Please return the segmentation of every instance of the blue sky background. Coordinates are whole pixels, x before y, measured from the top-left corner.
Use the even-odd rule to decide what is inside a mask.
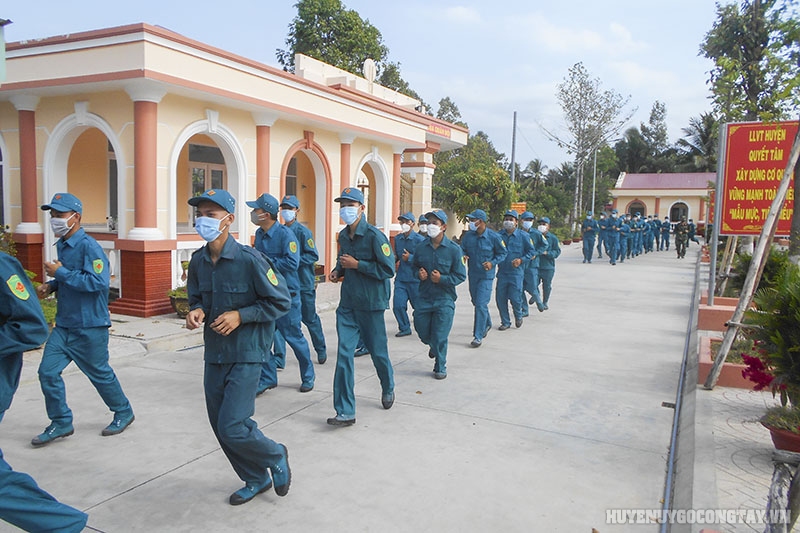
[[[716,11],[712,0],[630,0],[545,2],[526,0],[407,0],[399,3],[380,0],[342,0],[346,8],[353,9],[379,29],[390,52],[389,60],[400,63],[402,76],[435,111],[441,98],[448,96],[457,104],[472,133],[485,131],[498,150],[511,157],[513,111],[518,113],[516,161],[524,167],[530,159],[539,158],[551,169],[571,158],[544,135],[540,125],[560,135],[567,135],[562,113],[554,94],[572,65],[581,61],[592,76],[600,79],[603,87],[631,97],[629,108],[638,108],[629,126],[647,122],[652,104],[658,99],[666,104],[670,143],[677,141],[690,118],[710,109],[709,91],[706,82],[712,63],[698,55],[699,45],[714,23]],[[140,22],[162,26],[188,37],[278,68],[275,50],[284,47],[289,24],[296,15],[294,1],[256,0],[229,0],[225,2],[170,0],[142,0],[120,3],[95,0],[19,1],[0,6],[0,17],[15,21],[5,29],[7,42],[41,38]]]

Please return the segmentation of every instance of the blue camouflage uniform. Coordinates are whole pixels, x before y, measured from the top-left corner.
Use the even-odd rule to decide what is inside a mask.
[[[661,250],[669,250],[670,241],[671,225],[668,217],[665,218],[661,226]]]
[[[398,264],[394,285],[393,304],[393,312],[398,324],[398,336],[403,336],[411,333],[411,326],[407,311],[407,305],[410,300],[412,308],[416,308],[416,304],[419,288],[419,281],[415,276],[415,270],[413,266],[413,260],[416,248],[426,239],[412,229],[407,233],[399,233],[394,237],[395,259]],[[400,216],[398,220],[406,220],[414,224],[414,216],[410,212]],[[405,251],[409,252],[408,258],[404,260],[403,256]]]
[[[39,379],[51,425],[34,442],[34,446],[50,440],[36,441],[47,435],[61,434],[65,436],[72,433],[72,412],[67,405],[65,388],[61,373],[73,361],[92,383],[108,408],[114,413],[114,421],[133,421],[133,410],[109,362],[108,340],[111,323],[108,307],[108,298],[110,274],[108,260],[100,245],[81,228],[66,240],[62,237],[56,243],[58,258],[62,264],[55,272],[54,279],[49,281],[52,291],[58,293],[56,324],[49,337],[38,370]],[[54,196],[54,202],[41,208],[60,210]]]
[[[435,247],[430,239],[425,239],[416,249],[414,260],[415,275],[419,278],[419,269],[424,268],[429,277],[420,283],[418,303],[414,311],[414,327],[422,342],[430,347],[429,355],[435,359],[433,372],[439,380],[447,374],[446,363],[449,334],[452,326],[457,296],[455,287],[466,280],[466,271],[461,248],[444,235],[439,245]],[[437,210],[426,215],[428,219],[435,216],[446,223],[447,218],[443,211]],[[435,270],[439,271],[440,279],[438,283],[431,282],[430,273]]]
[[[581,232],[583,240],[583,263],[591,263],[595,245],[596,235],[600,228],[598,222],[592,218],[592,212],[589,212],[581,225]]]
[[[316,310],[316,284],[315,267],[319,258],[312,232],[296,219],[285,225],[294,232],[300,251],[300,260],[297,272],[300,290],[302,321],[306,326],[317,356],[317,361],[322,365],[327,359],[327,348],[320,318]],[[299,203],[296,197],[291,194],[282,198],[281,207],[286,206],[299,208]],[[285,346],[282,351],[285,357]],[[277,339],[274,344],[278,343]]]
[[[48,329],[36,293],[21,264],[14,258],[0,251],[0,347],[0,422],[9,407],[19,383],[23,361],[23,352],[39,347],[47,339]],[[26,531],[57,531],[67,533],[76,533],[82,531],[87,521],[87,514],[58,501],[39,487],[30,475],[13,471],[0,450],[0,518]]]
[[[303,335],[301,328],[302,313],[301,308],[298,269],[300,262],[300,250],[294,232],[276,220],[267,231],[260,227],[255,233],[254,248],[265,254],[272,262],[285,279],[291,297],[292,303],[290,311],[276,320],[276,329],[292,349],[299,364],[302,392],[307,392],[314,388],[315,374],[308,343]],[[259,392],[275,387],[277,383],[277,359],[273,356],[264,364],[259,385]],[[278,208],[278,200],[265,192],[255,201],[247,202],[248,206],[254,209],[259,208],[276,216]]]
[[[470,230],[465,233],[460,245],[468,260],[468,270],[469,290],[472,302],[475,309],[473,331],[474,339],[480,342],[492,327],[491,317],[488,308],[492,291],[492,281],[495,277],[496,265],[503,261],[507,254],[504,242],[496,232],[486,227],[483,233],[479,234],[474,230]],[[477,210],[466,217],[472,219],[482,218],[485,223],[486,215],[482,210]],[[483,266],[484,261],[491,263],[491,269],[485,270]]]
[[[526,211],[520,217],[523,222],[523,229],[530,226],[527,230],[534,248],[534,254],[528,262],[525,269],[523,281],[522,308],[522,316],[525,317],[529,315],[529,305],[535,304],[540,312],[544,310],[539,289],[539,275],[538,271],[540,262],[540,256],[549,246],[547,241],[539,230],[533,224],[534,217],[533,213]],[[526,298],[525,293],[530,294],[530,299]]]
[[[542,286],[543,309],[546,310],[549,308],[548,302],[552,291],[552,282],[555,272],[555,260],[559,257],[561,252],[559,240],[552,232],[548,231],[542,235],[547,241],[548,245],[547,250],[543,251],[539,258],[539,282]],[[539,221],[545,221],[549,225],[549,218],[546,217]]]
[[[229,234],[215,265],[212,261],[207,245],[193,253],[188,270],[187,288],[190,310],[201,308],[205,314],[203,335],[204,341],[204,388],[208,418],[215,436],[238,477],[250,486],[265,487],[270,477],[268,469],[274,470],[284,462],[285,451],[283,446],[266,437],[252,418],[261,370],[268,357],[267,347],[271,345],[276,320],[289,312],[292,300],[285,280],[257,250],[239,243]],[[220,315],[229,311],[238,311],[242,323],[227,336],[215,332],[210,326]]]
[[[522,302],[523,281],[526,265],[535,254],[535,250],[528,231],[516,228],[510,233],[505,230],[498,232],[505,245],[507,254],[503,261],[498,264],[497,273],[497,279],[495,291],[495,300],[501,320],[501,328],[507,329],[511,324],[508,306],[510,300],[516,327],[520,327],[524,318]],[[503,216],[518,216],[516,211],[510,210]],[[521,259],[521,264],[515,267],[512,263],[516,259]]]
[[[367,222],[366,215],[362,213],[356,224],[354,234],[350,236],[350,225],[343,228],[338,235],[339,253],[334,270],[342,280],[339,305],[336,312],[336,324],[338,339],[337,359],[333,387],[333,404],[339,420],[355,420],[354,363],[354,353],[360,336],[370,354],[382,388],[382,401],[394,396],[394,381],[393,370],[389,356],[384,316],[385,310],[389,308],[390,279],[395,273],[394,256],[387,238],[381,231]],[[357,189],[347,187],[337,200],[354,198],[363,205],[363,197]],[[338,258],[346,254],[358,260],[358,268],[343,268]]]

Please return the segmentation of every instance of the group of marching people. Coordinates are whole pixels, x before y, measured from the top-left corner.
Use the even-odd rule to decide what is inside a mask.
[[[696,226],[691,218],[687,221],[686,216],[682,216],[678,222],[673,224],[667,215],[662,222],[657,215],[644,217],[638,212],[632,215],[628,213],[620,215],[617,210],[612,210],[609,217],[605,212],[599,214],[599,220],[595,220],[592,212],[588,212],[581,225],[581,232],[583,240],[583,263],[591,263],[596,245],[598,258],[602,258],[604,250],[611,265],[616,265],[617,261],[621,263],[628,259],[632,259],[644,253],[669,250],[670,246],[670,234],[674,235],[675,248],[678,258],[684,258],[689,240],[699,244],[696,235]]]

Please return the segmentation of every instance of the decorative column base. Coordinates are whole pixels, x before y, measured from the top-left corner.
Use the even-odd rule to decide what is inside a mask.
[[[44,281],[43,252],[44,235],[40,233],[36,234],[26,233],[21,234],[15,232],[13,236],[15,242],[16,252],[16,256],[26,270],[32,271],[35,275],[34,281],[40,282]]]
[[[110,304],[109,309],[113,313],[142,317],[147,317],[172,313],[173,309],[167,294],[172,287],[171,279],[172,273],[172,252],[175,248],[175,241],[127,241],[117,241],[120,255],[121,297]]]

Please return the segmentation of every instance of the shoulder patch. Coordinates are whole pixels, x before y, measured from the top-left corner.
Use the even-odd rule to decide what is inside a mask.
[[[291,241],[289,245],[289,249],[292,254],[297,253],[297,244],[295,241]]]
[[[391,253],[391,251],[390,247],[388,243],[383,243],[381,247],[381,249],[383,253],[386,257],[389,257]]]
[[[505,241],[501,239],[500,242],[501,244],[505,249],[506,245]]]
[[[92,266],[95,273],[98,274],[102,273],[104,268],[104,264],[102,260],[103,259],[96,259],[92,261]]]
[[[468,261],[468,260],[466,255],[462,255],[461,260],[462,264],[465,266],[467,265]]]
[[[17,274],[13,274],[7,281],[6,283],[9,288],[14,296],[21,300],[29,300],[30,294],[25,285]]]
[[[310,247],[308,248],[314,249],[314,242],[312,238],[308,238],[307,241],[307,245]]]
[[[269,268],[266,275],[268,279],[273,286],[278,286],[279,281],[278,280],[272,268]]]

